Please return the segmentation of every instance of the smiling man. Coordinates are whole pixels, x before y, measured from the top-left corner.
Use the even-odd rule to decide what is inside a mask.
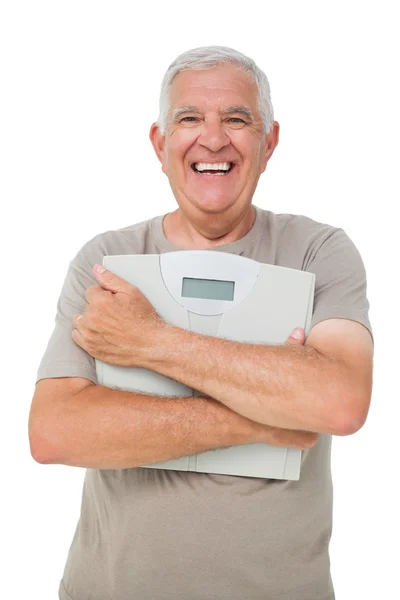
[[[173,600],[333,600],[328,551],[332,525],[332,493],[330,454],[332,436],[354,434],[365,423],[371,398],[373,345],[366,293],[366,273],[358,250],[343,230],[301,215],[277,214],[251,204],[256,186],[279,140],[279,124],[274,120],[268,80],[253,60],[229,48],[215,46],[186,51],[171,64],[162,82],[159,120],[151,126],[150,138],[179,206],[175,211],[114,231],[103,232],[87,242],[71,262],[58,303],[55,328],[39,367],[29,423],[31,453],[38,462],[87,467],[81,513],[59,590],[60,600],[124,600],[131,599]],[[106,254],[158,254],[182,249],[210,249],[233,253],[267,263],[316,273],[316,284],[311,329],[306,341],[303,329],[281,346],[245,344],[198,334],[165,323],[140,290],[106,270],[96,268]],[[304,449],[299,482],[144,468],[140,466],[225,446],[262,441],[275,446]],[[95,358],[117,365],[145,367],[201,391],[203,397],[161,398],[97,385]]]
[[[156,123],[152,126],[150,136],[156,152],[168,177],[179,206],[178,210],[166,216],[163,224],[166,237],[178,246],[183,243],[186,247],[205,248],[228,243],[243,236],[253,225],[255,218],[255,210],[251,202],[258,180],[278,142],[279,126],[277,122],[272,123],[271,131],[267,136],[259,107],[259,94],[257,83],[236,64],[224,64],[205,71],[182,70],[175,76],[169,92],[170,116],[165,136]]]

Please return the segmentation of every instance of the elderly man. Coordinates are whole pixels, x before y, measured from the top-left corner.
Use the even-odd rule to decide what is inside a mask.
[[[61,600],[269,600],[330,600],[335,597],[330,575],[328,550],[332,524],[331,435],[349,435],[363,427],[371,398],[373,342],[366,295],[366,276],[360,253],[343,230],[299,215],[277,214],[251,205],[257,183],[278,143],[279,123],[274,122],[268,80],[252,59],[226,47],[205,47],[183,53],[170,65],[162,84],[159,120],[150,129],[150,138],[179,206],[175,211],[118,230],[101,233],[86,243],[71,262],[58,303],[55,328],[39,367],[29,423],[31,451],[35,461],[87,467],[80,516],[59,590]],[[158,254],[182,249],[211,249],[233,253],[267,263],[316,273],[316,285],[311,329],[305,342],[304,331],[279,346],[247,344],[197,334],[165,323],[139,289],[108,271],[96,268],[107,254]],[[139,467],[220,447],[257,441],[304,449],[299,482],[177,471]],[[95,358],[115,365],[145,367],[200,391],[204,396],[183,398],[157,397],[97,385]]]

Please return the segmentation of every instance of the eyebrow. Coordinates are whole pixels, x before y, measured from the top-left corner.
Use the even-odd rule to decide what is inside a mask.
[[[254,117],[251,111],[247,107],[243,106],[230,106],[220,112],[224,115],[228,114],[237,113],[241,114],[253,122]],[[174,109],[172,113],[172,118],[174,122],[183,114],[189,112],[202,112],[198,107],[191,105],[193,106],[184,106]]]

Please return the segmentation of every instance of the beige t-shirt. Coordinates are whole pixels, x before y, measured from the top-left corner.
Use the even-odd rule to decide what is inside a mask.
[[[330,464],[331,436],[320,434],[318,444],[303,453],[300,481],[288,481],[144,468],[110,470],[86,469],[80,519],[72,542],[59,592],[62,600],[332,600],[334,595],[330,574],[328,549],[332,525],[332,488]],[[316,283],[312,326],[326,318],[343,318],[358,321],[372,333],[368,315],[369,304],[366,295],[366,274],[359,251],[342,229],[318,222],[302,215],[278,214],[256,207],[257,215],[253,227],[242,239],[214,249],[241,255],[262,262],[316,273]],[[164,237],[161,215],[118,230],[101,233],[86,243],[71,262],[58,302],[54,330],[38,370],[37,379],[60,377],[83,377],[97,383],[94,359],[72,341],[72,315],[84,312],[86,288],[97,284],[91,268],[107,254],[155,254],[179,250]]]

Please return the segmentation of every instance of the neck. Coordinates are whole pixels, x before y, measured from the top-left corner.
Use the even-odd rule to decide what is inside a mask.
[[[237,213],[233,215],[206,215],[200,220],[195,218],[191,215],[183,212],[180,208],[164,217],[162,225],[165,237],[168,241],[174,245],[184,249],[208,249],[234,242],[245,236],[253,226],[256,218],[256,211],[255,206],[251,205],[245,208],[244,213]]]

